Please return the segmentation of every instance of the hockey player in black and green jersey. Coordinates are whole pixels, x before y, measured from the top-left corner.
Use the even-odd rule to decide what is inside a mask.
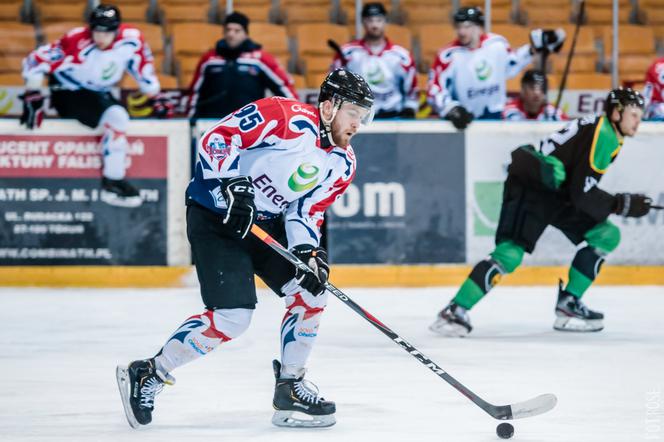
[[[624,193],[611,194],[599,188],[598,183],[621,149],[624,137],[636,135],[643,113],[644,101],[640,93],[630,89],[619,88],[611,91],[606,100],[604,114],[575,120],[562,129],[541,141],[538,150],[531,145],[518,147],[513,153],[504,187],[502,207],[496,234],[496,248],[483,260],[475,266],[452,300],[439,314],[430,328],[434,332],[449,336],[464,336],[472,330],[468,311],[490,291],[503,275],[511,273],[520,265],[525,252],[532,253],[539,238],[548,225],[558,228],[575,246],[585,242],[585,246],[578,249],[570,267],[567,284],[564,288],[561,280],[555,312],[556,318],[554,325],[555,330],[585,332],[603,330],[603,314],[589,309],[580,299],[595,279],[606,256],[618,246],[620,239],[620,229],[607,219],[611,213],[629,217],[643,217],[651,209],[651,199],[644,195]]]

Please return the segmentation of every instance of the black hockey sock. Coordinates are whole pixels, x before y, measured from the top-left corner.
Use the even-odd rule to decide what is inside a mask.
[[[598,274],[605,259],[598,254],[594,248],[588,246],[579,250],[576,255],[569,270],[569,280],[565,290],[577,297],[580,298],[583,294],[590,286]]]
[[[497,283],[504,272],[497,262],[492,259],[486,259],[481,261],[474,267],[469,276],[460,288],[455,297],[454,302],[464,308],[469,309],[473,307],[486,293],[490,291],[493,287]]]

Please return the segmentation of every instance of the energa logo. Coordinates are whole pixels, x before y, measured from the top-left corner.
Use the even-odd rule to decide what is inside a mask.
[[[318,180],[316,176],[319,172],[319,168],[309,163],[302,163],[290,177],[288,181],[288,185],[290,189],[296,192],[302,192],[311,189],[317,184]]]
[[[492,70],[490,64],[484,58],[476,63],[475,68],[476,75],[479,80],[484,81],[488,79],[492,75]]]

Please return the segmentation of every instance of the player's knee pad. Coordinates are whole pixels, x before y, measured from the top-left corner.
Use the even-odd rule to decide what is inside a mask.
[[[166,342],[159,353],[159,363],[165,371],[169,372],[175,368],[209,353],[221,344],[239,336],[246,330],[251,320],[253,309],[221,309],[219,310],[207,310],[201,314],[192,316],[182,323]]]
[[[99,124],[104,130],[110,129],[116,132],[126,133],[130,121],[129,115],[125,108],[119,105],[114,105],[107,108],[102,114]]]
[[[249,327],[254,310],[253,309],[237,308],[232,309],[220,309],[214,310],[213,319],[215,329],[229,339],[235,339],[245,332]]]
[[[616,225],[607,220],[597,225],[588,231],[584,236],[589,246],[593,248],[602,255],[606,255],[616,249],[620,242],[621,237],[620,230]]]
[[[600,270],[604,260],[600,253],[591,246],[587,246],[577,251],[571,266],[591,281],[595,279]]]
[[[522,262],[524,254],[524,248],[511,241],[505,241],[500,243],[490,255],[501,267],[504,273],[511,273],[515,271]]]

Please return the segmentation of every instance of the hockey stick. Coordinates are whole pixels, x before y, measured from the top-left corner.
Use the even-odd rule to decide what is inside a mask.
[[[565,89],[566,83],[575,49],[577,39],[581,24],[584,18],[585,10],[585,0],[580,0],[579,15],[578,15],[574,33],[570,50],[568,54],[563,74],[559,88],[557,97],[555,105],[554,116],[557,114],[562,98],[563,93]]]
[[[535,416],[549,411],[556,405],[557,399],[554,394],[544,394],[523,402],[506,405],[494,405],[487,402],[478,396],[454,378],[443,369],[424,355],[412,345],[352,300],[340,290],[327,281],[324,286],[340,300],[370,323],[416,359],[495,419],[506,420]],[[254,224],[251,229],[252,233],[299,269],[308,272],[313,272],[310,268],[263,230]]]
[[[664,206],[656,205],[650,205],[650,208],[653,209],[660,210],[664,210]]]
[[[327,44],[339,57],[343,66],[345,66],[348,64],[348,60],[345,57],[339,44],[335,41],[331,39],[327,39]]]

